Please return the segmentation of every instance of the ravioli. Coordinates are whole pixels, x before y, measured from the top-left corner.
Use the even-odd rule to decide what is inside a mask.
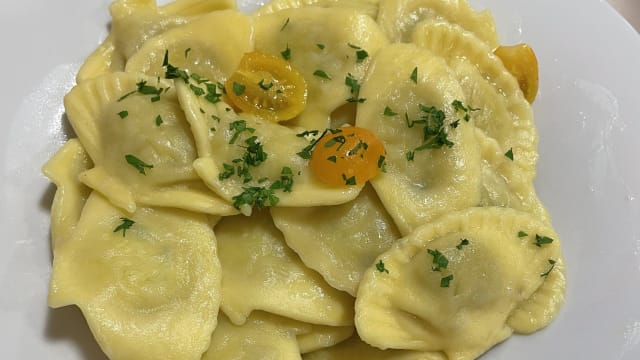
[[[381,350],[371,346],[362,341],[356,334],[346,341],[331,347],[306,354],[302,358],[305,360],[349,360],[356,359],[379,360],[449,360],[442,353],[426,352],[406,350]]]
[[[477,205],[480,200],[480,178],[481,166],[478,145],[475,138],[472,123],[463,121],[455,128],[450,124],[464,116],[451,105],[455,101],[466,101],[463,91],[446,63],[427,50],[421,49],[411,44],[394,44],[383,48],[370,66],[361,91],[361,96],[367,98],[367,102],[358,105],[356,125],[369,129],[383,141],[387,152],[386,161],[386,170],[371,181],[378,195],[402,234],[407,234],[418,226],[445,213]],[[446,117],[442,127],[452,145],[415,151],[425,142],[422,132],[412,121],[431,116],[423,110],[433,111],[433,107],[441,110]],[[395,114],[385,114],[387,108]],[[415,70],[415,80],[411,79]]]
[[[334,326],[312,325],[309,331],[298,335],[297,338],[300,353],[303,354],[334,346],[348,339],[354,332],[354,326]]]
[[[201,178],[210,188],[227,201],[234,204],[246,215],[250,215],[254,204],[239,201],[244,194],[255,193],[266,194],[265,206],[272,205],[297,207],[340,204],[355,198],[362,189],[362,185],[343,188],[330,187],[317,180],[309,170],[308,161],[297,154],[311,143],[293,129],[246,114],[236,114],[229,105],[221,101],[213,103],[202,97],[197,95],[183,82],[176,83],[181,104],[187,111],[186,115],[194,134],[199,156],[193,165]],[[269,202],[268,195],[277,197],[277,201]],[[283,186],[284,181],[290,183],[290,187]]]
[[[78,180],[78,175],[91,167],[92,163],[88,156],[77,139],[69,139],[42,168],[43,173],[56,185],[57,189],[51,207],[51,232],[52,248],[55,248],[57,243],[65,241],[71,237],[74,231],[81,214],[82,210],[91,190]]]
[[[95,191],[88,199],[72,237],[56,244],[48,304],[53,308],[75,304],[81,309],[96,339],[109,359],[198,359],[207,348],[211,333],[215,327],[221,296],[221,271],[216,248],[216,241],[208,216],[174,209],[140,208],[131,216],[116,208]],[[125,219],[134,222],[126,227]]]
[[[300,352],[297,341],[296,335],[310,331],[310,325],[297,322],[271,314],[255,311],[249,317],[243,325],[235,325],[221,312],[219,316],[218,325],[211,338],[210,347],[203,356],[201,360],[237,360],[252,359],[275,360],[290,360],[301,359]]]
[[[274,225],[267,210],[255,212],[250,218],[242,215],[224,218],[215,226],[223,272],[221,309],[235,325],[243,324],[254,310],[262,310],[296,320],[314,324],[334,326],[347,326],[353,324],[353,298],[347,294],[334,289],[324,282],[321,276],[305,266],[294,252],[286,246],[282,235]]]
[[[160,80],[133,73],[113,73],[84,82],[73,88],[65,98],[65,106],[69,120],[95,166],[80,175],[81,182],[105,195],[113,204],[133,213],[138,204],[169,206],[215,214],[232,214],[237,212],[231,205],[204,188],[192,165],[196,157],[196,151],[188,124],[178,102],[172,81]]]
[[[512,328],[510,324],[522,325],[521,319],[511,321],[510,314],[517,314],[520,307],[530,307],[529,301],[537,294],[536,304],[540,307],[547,305],[552,314],[556,311],[564,286],[561,266],[554,266],[563,263],[557,235],[550,226],[527,213],[505,208],[472,208],[467,210],[442,217],[415,230],[378,258],[386,270],[381,272],[376,266],[368,269],[358,290],[356,304],[356,326],[359,334],[365,342],[377,347],[426,351],[442,351],[451,359],[475,358],[497,343],[509,337],[519,326]],[[538,292],[548,280],[558,292]],[[543,317],[538,324],[546,324],[548,317],[540,310],[527,315]],[[549,301],[543,298],[551,294],[554,298]]]
[[[261,15],[274,13],[285,9],[298,8],[310,6],[337,8],[345,8],[357,10],[358,12],[369,16],[374,19],[377,17],[379,0],[273,0],[263,6],[257,10],[256,15]]]
[[[537,150],[538,137],[533,118],[531,107],[521,91],[517,82],[504,66],[498,57],[493,54],[491,46],[461,27],[441,21],[424,21],[417,26],[413,34],[413,42],[419,46],[427,49],[445,60],[454,71],[456,77],[460,83],[470,105],[482,104],[481,109],[473,113],[474,124],[488,136],[496,140],[504,153],[511,150],[513,154],[513,162],[521,169],[520,173],[526,180],[533,180],[538,155]]]
[[[460,26],[475,34],[484,42],[495,48],[499,45],[492,14],[487,10],[480,12],[475,11],[467,1],[461,0],[381,0],[379,5],[378,22],[385,33],[392,42],[410,42],[414,27],[423,20],[440,20]]]
[[[356,102],[360,99],[356,91],[345,84],[347,76],[356,81],[361,81],[371,58],[375,56],[378,50],[387,43],[387,39],[372,18],[353,9],[309,7],[286,9],[274,13],[255,17],[255,50],[278,56],[283,52],[289,52],[288,59],[307,81],[308,87],[308,97],[306,109],[295,119],[286,124],[290,126],[299,126],[311,130],[318,129],[322,130],[330,126],[330,116],[333,111],[350,101]]]
[[[250,18],[246,15],[234,10],[211,12],[185,25],[171,29],[146,41],[140,48],[127,62],[125,70],[129,72],[141,72],[151,76],[165,77],[167,69],[164,64],[165,52],[171,65],[214,82],[224,82],[227,78],[237,67],[243,54],[252,50],[253,46],[251,41],[252,29]],[[234,28],[232,32],[224,31],[230,28]]]
[[[283,232],[286,242],[300,257],[306,266],[319,272],[330,285],[337,289],[345,291],[354,297],[362,275],[378,255],[387,250],[400,235],[395,225],[370,186],[366,186],[356,199],[345,204],[328,207],[295,208],[279,207],[270,210],[276,226]]]

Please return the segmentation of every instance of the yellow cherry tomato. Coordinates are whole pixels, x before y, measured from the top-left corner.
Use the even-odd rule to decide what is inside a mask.
[[[533,103],[537,94],[539,83],[538,62],[534,51],[528,44],[519,44],[511,46],[499,46],[494,52],[502,61],[509,72],[517,79],[519,86],[528,102]]]
[[[323,137],[317,142],[311,156],[310,165],[313,174],[321,181],[329,185],[336,186],[361,185],[377,175],[383,166],[385,150],[382,142],[373,133],[366,129],[358,127],[345,127],[327,131]]]
[[[302,75],[288,62],[275,56],[259,52],[244,53],[236,72],[231,75],[225,84],[226,93],[232,104],[242,111],[256,115],[269,120],[277,122],[291,119],[300,114],[306,106],[307,94],[307,85]]]

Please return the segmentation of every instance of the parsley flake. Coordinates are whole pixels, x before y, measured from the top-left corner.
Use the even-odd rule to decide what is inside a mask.
[[[541,277],[547,277],[554,268],[556,263],[556,261],[552,259],[548,259],[548,263],[550,264],[550,268],[546,271],[540,274]]]
[[[132,220],[125,217],[121,217],[120,220],[123,222],[116,227],[115,227],[113,231],[115,233],[119,231],[122,231],[122,235],[124,238],[126,234],[126,230],[128,230],[131,226],[135,224],[135,221]]]
[[[288,17],[282,26],[280,30],[281,31],[283,31],[288,25],[290,21],[290,17],[289,19]]]
[[[233,133],[231,140],[230,138],[229,144],[234,144],[241,133],[246,132],[252,133],[256,131],[255,130],[254,128],[247,127],[246,121],[244,120],[239,120],[232,122],[229,126],[229,130],[234,131],[234,135]]]
[[[513,161],[514,160],[514,156],[512,148],[510,148],[504,155],[508,158]]]
[[[389,106],[385,106],[385,108],[383,114],[385,116],[394,116],[398,115],[397,113],[392,110]]]
[[[437,250],[427,249],[427,251],[433,258],[432,263],[436,265],[432,268],[433,271],[437,271],[439,272],[442,270],[447,268],[449,262],[447,258],[439,251]]]
[[[441,288],[448,288],[450,285],[450,283],[453,279],[454,278],[452,274],[448,275],[448,276],[441,278],[440,285]]]
[[[237,96],[238,96],[242,95],[245,91],[245,85],[235,82],[233,82],[232,86],[234,94]]]
[[[265,84],[264,79],[261,79],[259,83],[258,84],[260,88],[266,91],[270,89],[270,88],[274,86],[273,82],[271,82],[267,84]]]
[[[322,50],[325,49],[325,45],[320,43],[319,43],[315,45],[317,46],[317,47]]]
[[[286,49],[281,52],[281,56],[286,60],[290,60],[291,56],[291,50],[288,46],[288,44],[287,43]]]
[[[411,73],[410,78],[413,82],[417,84],[418,69],[416,66]]]
[[[126,162],[135,168],[141,174],[146,176],[145,169],[149,169],[153,168],[153,165],[149,164],[146,163],[135,156],[130,154],[126,154],[125,157]]]
[[[549,237],[545,236],[541,236],[537,234],[535,236],[535,240],[534,245],[541,247],[542,245],[549,244],[553,242],[553,239]]]
[[[314,71],[313,75],[324,79],[331,80],[331,79],[327,73],[324,71],[319,69]]]
[[[126,118],[128,115],[128,111],[124,110],[119,112],[118,113],[119,117],[122,119]]]
[[[192,49],[190,48],[186,48],[188,49],[185,49],[184,53],[184,57],[187,58],[189,54]]]
[[[521,230],[521,231],[518,232],[517,236],[520,238],[527,237],[528,235],[527,233]]]
[[[385,265],[383,261],[381,260],[380,259],[378,263],[376,263],[376,268],[379,272],[383,273],[387,272],[385,273],[389,274],[389,272],[385,267]]]
[[[163,124],[163,120],[161,116],[162,115],[157,115],[156,119],[155,117],[155,122],[156,126],[161,126],[159,125]]]
[[[468,239],[462,239],[458,245],[456,245],[456,247],[458,250],[462,250],[463,247],[469,245],[469,243],[470,243]]]
[[[342,178],[344,182],[345,180],[345,185],[356,185],[356,180],[355,176],[348,177],[344,174],[342,174]]]

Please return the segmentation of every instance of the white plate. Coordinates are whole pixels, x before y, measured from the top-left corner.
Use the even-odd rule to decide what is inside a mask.
[[[531,336],[515,336],[490,351],[483,359],[640,359],[640,123],[640,36],[602,0],[534,0],[474,0],[472,4],[494,10],[502,43],[528,42],[534,47],[540,60],[541,86],[534,108],[540,135],[540,159],[536,184],[541,198],[549,208],[555,225],[562,238],[568,271],[567,302],[556,321],[548,328]],[[72,85],[79,64],[108,32],[108,0],[3,0],[0,12],[0,68],[3,84],[0,100],[5,130],[0,133],[1,208],[0,283],[0,359],[105,359],[76,308],[49,310],[46,305],[50,260],[48,209],[54,189],[40,173],[40,166],[65,141],[62,98]],[[251,4],[256,0],[240,0]]]

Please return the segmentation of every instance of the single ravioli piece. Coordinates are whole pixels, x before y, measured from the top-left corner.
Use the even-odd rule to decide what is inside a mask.
[[[417,227],[443,214],[477,205],[480,200],[480,184],[481,162],[472,119],[468,122],[463,120],[465,114],[453,106],[454,102],[466,103],[465,96],[453,74],[444,61],[428,51],[411,44],[393,44],[382,49],[371,64],[361,91],[361,96],[369,99],[358,106],[356,125],[369,129],[383,141],[386,151],[386,170],[371,181],[382,202],[403,235],[408,233]]]
[[[346,341],[331,347],[306,354],[303,357],[304,360],[351,360],[356,359],[379,360],[448,360],[444,354],[435,352],[426,352],[406,350],[393,350],[395,349],[381,350],[363,342],[356,334]]]
[[[380,0],[377,20],[384,32],[392,42],[410,42],[415,25],[424,20],[441,20],[459,25],[465,29],[475,34],[493,49],[499,46],[498,38],[493,17],[489,9],[479,12],[473,9],[466,0]]]
[[[213,12],[202,16],[185,25],[170,29],[146,41],[140,48],[128,61],[125,69],[129,72],[140,72],[152,76],[158,76],[164,78],[167,72],[165,64],[165,52],[168,56],[168,62],[173,66],[185,71],[195,77],[191,79],[198,86],[205,79],[215,82],[224,82],[236,69],[244,53],[253,50],[251,18],[235,10],[226,10]]]
[[[251,359],[274,360],[290,360],[301,359],[300,352],[296,338],[297,335],[311,330],[312,326],[275,315],[255,310],[242,325],[235,325],[221,312],[218,319],[218,325],[212,335],[210,346],[203,356],[201,360],[242,360]]]
[[[110,8],[113,20],[111,27],[112,31],[99,47],[85,60],[77,76],[77,83],[112,72],[124,71],[127,60],[149,39],[167,30],[187,23],[198,16],[212,11],[226,9],[234,9],[236,6],[234,1],[224,0],[178,0],[158,8],[154,0],[120,0],[113,3]]]
[[[216,322],[221,296],[221,271],[216,249],[216,241],[208,216],[175,209],[140,208],[131,216],[116,208],[98,193],[93,192],[87,201],[73,237],[56,245],[48,303],[53,308],[75,304],[81,309],[99,345],[110,359],[174,359],[179,360],[198,359],[207,348]]]
[[[442,351],[451,359],[474,359],[494,345],[510,336],[512,332],[510,316],[523,307],[529,307],[528,301],[549,281],[554,282],[563,277],[550,277],[555,272],[562,272],[562,267],[554,267],[562,261],[559,239],[552,227],[528,213],[502,208],[473,208],[442,217],[419,228],[398,242],[377,260],[383,263],[388,272],[380,272],[373,266],[366,272],[359,288],[356,303],[356,328],[364,341],[376,347],[428,351]],[[538,299],[538,304],[554,302]],[[534,317],[545,314],[531,312]],[[564,282],[559,285],[564,290]]]
[[[332,8],[332,7],[347,8],[356,10],[360,13],[367,15],[374,19],[377,17],[379,0],[274,0],[258,9],[255,15],[263,15],[272,13],[287,9],[314,6]]]
[[[65,241],[71,237],[73,233],[91,189],[81,183],[78,179],[79,174],[92,167],[92,162],[82,147],[78,139],[70,139],[44,164],[42,171],[57,187],[51,208],[51,234],[52,248],[55,249],[57,243]]]
[[[69,119],[82,144],[96,166],[81,174],[80,178],[82,182],[105,195],[113,204],[133,213],[139,203],[155,206],[169,206],[221,215],[238,213],[231,205],[205,188],[192,166],[197,155],[190,129],[178,102],[173,81],[146,77],[140,74],[114,73],[84,82],[73,88],[65,98],[65,108]]]
[[[507,207],[529,212],[546,222],[550,222],[549,214],[537,195],[532,181],[511,159],[506,156],[495,139],[488,137],[481,129],[476,129],[476,137],[480,146],[482,159],[482,193],[480,205],[485,206],[496,206]]]
[[[292,208],[284,207],[274,207],[271,211],[275,224],[283,233],[287,243],[300,257],[306,266],[319,272],[330,285],[337,289],[345,291],[354,296],[363,273],[381,253],[387,250],[400,235],[396,227],[371,186],[366,186],[357,198],[345,204],[327,207]]]
[[[282,10],[274,13],[255,17],[255,47],[258,51],[282,57],[290,62],[304,77],[308,86],[308,98],[306,108],[297,118],[287,122],[287,126],[300,126],[307,129],[323,129],[329,127],[331,113],[340,106],[350,102],[364,101],[358,94],[358,89],[370,60],[388,41],[373,19],[357,10],[345,8],[323,8],[314,6]]]
[[[521,91],[517,81],[505,67],[500,59],[492,53],[492,47],[485,43],[474,34],[457,25],[439,21],[425,21],[417,25],[413,34],[413,42],[422,48],[426,48],[438,56],[443,58],[453,70],[460,83],[469,105],[479,110],[472,112],[474,124],[489,137],[497,140],[503,154],[510,152],[513,161],[519,169],[516,181],[533,181],[536,170],[538,136],[531,107]]]
[[[347,294],[334,289],[324,282],[321,276],[305,266],[295,253],[287,247],[282,235],[274,225],[268,211],[257,211],[250,217],[240,215],[223,218],[214,229],[219,243],[219,251],[223,269],[222,300],[221,308],[234,324],[239,325],[243,324],[254,310],[262,310],[296,320],[314,324],[334,326],[347,326],[353,324],[353,298]]]
[[[310,145],[309,140],[287,127],[246,114],[237,115],[229,105],[221,101],[213,103],[204,96],[199,96],[183,82],[178,80],[176,85],[180,101],[193,132],[198,151],[198,159],[192,164],[204,182],[222,198],[232,203],[246,215],[251,214],[252,208],[276,205],[298,207],[341,204],[354,199],[362,189],[362,185],[342,187],[331,187],[317,180],[309,168],[308,160],[297,154]]]
[[[311,329],[307,332],[298,335],[297,339],[301,354],[303,354],[319,350],[320,349],[332,347],[350,338],[354,332],[355,328],[352,326],[333,326],[311,325]]]

